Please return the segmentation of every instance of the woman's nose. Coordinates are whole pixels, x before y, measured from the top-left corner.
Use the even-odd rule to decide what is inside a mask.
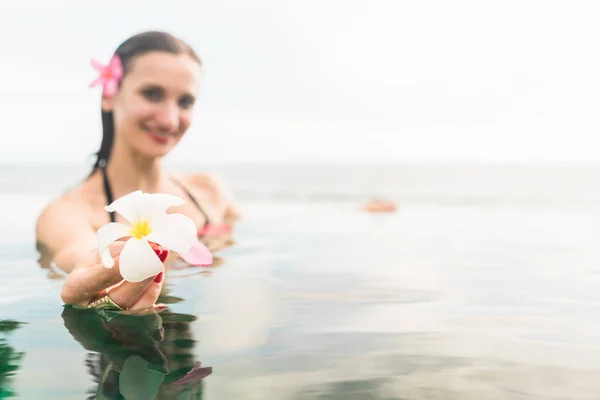
[[[179,123],[179,111],[178,107],[169,104],[165,104],[165,105],[159,112],[157,116],[157,121],[159,124],[161,129],[171,132],[177,130]]]

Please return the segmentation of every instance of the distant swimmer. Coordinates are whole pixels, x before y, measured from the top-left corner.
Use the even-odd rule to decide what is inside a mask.
[[[368,202],[363,206],[363,210],[369,212],[396,212],[397,206],[395,202],[389,200],[375,199]]]

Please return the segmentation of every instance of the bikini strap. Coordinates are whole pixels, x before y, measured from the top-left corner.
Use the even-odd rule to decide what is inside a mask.
[[[209,223],[209,218],[208,214],[204,211],[200,204],[197,200],[181,182],[177,179],[176,179],[172,176],[171,175],[171,180],[182,189],[187,196],[200,212],[201,214],[205,216],[205,222],[204,227],[206,227]]]
[[[106,166],[102,167],[101,166],[101,170],[103,178],[103,182],[104,190],[107,202],[107,206],[113,203],[114,199],[112,190],[106,171]],[[112,222],[116,222],[116,217],[114,212],[109,212],[110,221]]]

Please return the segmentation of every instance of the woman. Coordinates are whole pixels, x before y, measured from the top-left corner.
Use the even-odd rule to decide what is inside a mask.
[[[80,185],[49,204],[40,215],[36,227],[38,242],[52,254],[54,262],[58,267],[70,273],[64,284],[61,296],[66,304],[89,306],[96,298],[105,298],[111,288],[109,302],[118,309],[139,310],[154,306],[162,286],[163,273],[138,283],[123,281],[118,269],[118,256],[124,244],[117,242],[111,246],[111,253],[115,260],[115,268],[107,269],[100,264],[96,241],[96,231],[110,221],[122,222],[119,215],[105,211],[104,207],[116,199],[137,190],[152,193],[164,193],[174,195],[187,201],[184,205],[170,208],[168,212],[184,213],[196,223],[201,238],[211,251],[223,246],[222,236],[230,232],[227,222],[238,217],[236,208],[225,187],[212,177],[201,174],[175,175],[168,172],[161,166],[161,161],[179,142],[191,124],[193,108],[201,79],[201,61],[189,45],[165,32],[145,32],[129,38],[118,47],[108,67],[103,69],[95,62],[94,67],[101,70],[98,81],[104,84],[101,106],[103,137],[94,167],[89,177]]]

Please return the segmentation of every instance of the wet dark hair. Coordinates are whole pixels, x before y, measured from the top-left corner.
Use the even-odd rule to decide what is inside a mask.
[[[182,40],[168,33],[159,31],[147,31],[135,35],[129,38],[120,45],[114,53],[120,57],[123,66],[125,75],[127,74],[135,57],[151,52],[159,51],[178,55],[183,54],[188,55],[201,65],[201,60],[190,46]],[[111,154],[114,138],[114,124],[113,113],[101,110],[102,130],[102,141],[99,150],[95,153],[96,160],[92,169],[92,174],[99,168],[103,167],[107,164]]]

